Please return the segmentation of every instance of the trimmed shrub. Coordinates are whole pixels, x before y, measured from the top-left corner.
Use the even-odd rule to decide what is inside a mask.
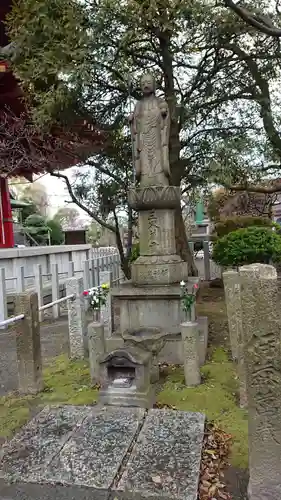
[[[263,227],[250,227],[236,230],[217,240],[214,244],[212,259],[219,265],[227,267],[236,267],[248,264],[257,263],[269,263],[270,261],[277,262],[281,261],[281,236],[269,228]]]
[[[238,216],[225,218],[216,223],[214,229],[215,236],[219,238],[223,237],[231,232],[241,228],[262,226],[273,227],[274,224],[269,218],[253,216],[246,215],[244,216]]]

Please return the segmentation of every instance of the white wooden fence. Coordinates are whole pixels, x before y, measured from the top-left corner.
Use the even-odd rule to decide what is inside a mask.
[[[54,302],[52,309],[52,317],[59,318],[61,311],[61,305],[60,300],[66,293],[66,281],[70,278],[81,278],[84,290],[100,284],[100,276],[104,275],[106,271],[110,271],[112,283],[120,281],[120,261],[118,253],[112,253],[105,255],[100,255],[90,260],[87,260],[82,263],[82,269],[74,271],[74,262],[70,261],[68,267],[68,272],[59,272],[58,264],[53,264],[48,274],[42,272],[42,265],[39,264],[34,267],[34,276],[26,276],[24,266],[18,268],[18,275],[10,278],[6,278],[5,268],[0,268],[0,323],[8,319],[8,314],[9,303],[14,303],[15,295],[21,293],[34,290],[37,293],[40,312],[39,318],[41,322],[44,318],[44,302]],[[15,292],[7,292],[6,282],[12,279],[15,284]],[[32,278],[32,285],[29,284]]]

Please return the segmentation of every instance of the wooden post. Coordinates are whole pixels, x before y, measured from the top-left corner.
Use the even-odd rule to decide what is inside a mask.
[[[24,394],[35,394],[43,390],[42,367],[40,332],[40,327],[38,309],[38,295],[34,292],[25,292],[16,296],[16,315],[24,314],[24,318],[15,323],[16,327],[16,346],[18,371],[19,391]]]

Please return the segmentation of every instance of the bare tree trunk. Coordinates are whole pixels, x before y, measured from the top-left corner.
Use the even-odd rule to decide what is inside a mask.
[[[125,254],[122,241],[118,220],[115,210],[113,212],[115,223],[116,230],[115,233],[116,239],[116,243],[120,257],[120,262],[121,268],[126,278],[129,279],[131,278],[131,268],[130,261],[129,257]]]
[[[194,260],[191,250],[189,246],[184,222],[182,214],[182,211],[179,205],[175,211],[175,225],[176,245],[176,249],[177,253],[182,259],[188,263],[189,270],[190,276],[198,276],[198,271],[196,266]]]

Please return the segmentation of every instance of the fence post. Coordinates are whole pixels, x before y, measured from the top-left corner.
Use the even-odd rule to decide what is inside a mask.
[[[69,340],[70,356],[74,358],[84,358],[88,351],[87,332],[87,327],[83,293],[83,278],[73,278],[68,279],[66,282],[66,295],[76,294],[75,295],[74,299],[67,300],[68,312]]]
[[[75,273],[74,272],[74,263],[73,261],[69,261],[68,266],[68,278],[70,278],[74,277]]]
[[[1,268],[0,271],[0,322],[6,320],[8,316],[7,305],[6,287],[6,283],[5,268]],[[1,329],[5,329],[5,326],[1,327],[0,328]]]
[[[95,259],[92,259],[92,279],[93,287],[94,287],[98,286],[99,282],[98,266],[98,262],[97,258],[93,258]]]
[[[100,285],[104,284],[108,284],[110,288],[110,291],[107,298],[105,306],[102,306],[101,311],[101,315],[103,319],[105,327],[106,337],[111,337],[113,329],[113,323],[112,319],[113,315],[112,306],[111,292],[112,280],[112,272],[110,271],[101,271],[99,275],[99,281]]]
[[[24,266],[20,266],[20,267],[15,266],[16,274],[16,289],[17,293],[22,293],[25,291],[24,280]]]
[[[54,301],[60,298],[59,295],[59,279],[58,268],[58,264],[52,264],[51,269],[51,277],[52,297],[52,301]],[[55,304],[52,308],[53,316],[55,319],[60,317],[60,306],[59,304]]]
[[[38,305],[38,296],[36,292],[27,292],[16,295],[16,315],[24,314],[24,319],[15,323],[16,327],[16,345],[19,387],[19,391],[24,394],[35,394],[43,390],[42,367],[41,347],[40,336],[40,327]]]
[[[42,267],[39,263],[39,265],[35,266],[35,290],[38,296],[38,307],[40,308],[43,304],[43,286],[42,271]],[[39,320],[41,323],[44,317],[44,312],[39,312]]]
[[[209,242],[207,241],[203,241],[204,260],[204,278],[206,281],[210,281],[211,277],[210,268],[210,261]]]
[[[83,262],[83,274],[84,290],[87,290],[92,287],[91,282],[90,268],[90,264],[89,260],[87,260]]]

